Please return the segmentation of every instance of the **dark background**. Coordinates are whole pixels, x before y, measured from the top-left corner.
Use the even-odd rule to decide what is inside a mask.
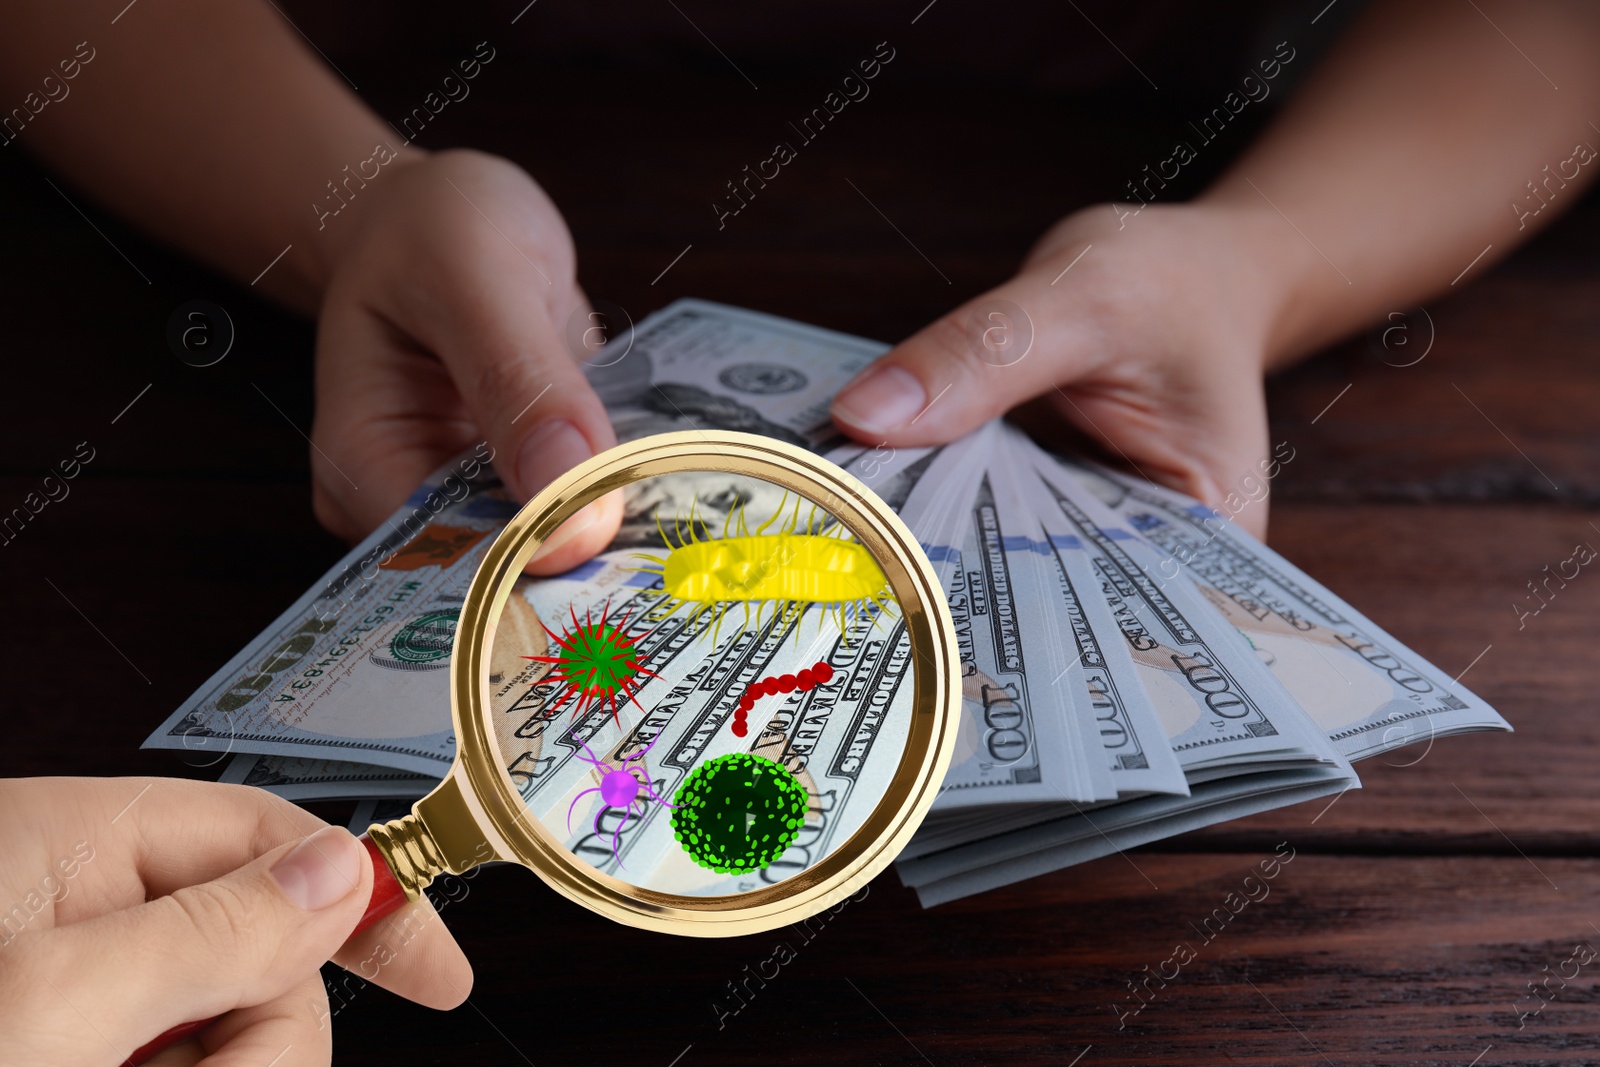
[[[1472,1062],[1587,1062],[1600,1028],[1588,973],[1519,1031],[1512,1003],[1598,929],[1592,642],[1600,616],[1600,579],[1583,576],[1520,632],[1511,603],[1581,540],[1596,544],[1597,216],[1586,203],[1534,244],[1426,308],[1436,341],[1423,362],[1377,343],[1377,329],[1279,376],[1270,387],[1273,435],[1297,450],[1275,485],[1272,543],[1410,645],[1484,695],[1519,733],[1440,741],[1414,766],[1361,765],[1365,789],[1338,802],[1269,813],[925,912],[889,873],[808,943],[793,930],[717,943],[668,938],[615,926],[559,899],[530,874],[502,867],[450,885],[445,916],[479,969],[472,1004],[440,1016],[366,987],[337,1014],[337,1060],[352,1063],[674,1063],[828,1063],[1037,1064],[1098,1063]],[[474,146],[516,159],[548,189],[574,230],[583,287],[640,317],[682,295],[713,299],[892,341],[1006,277],[1044,227],[1078,206],[1115,197],[1281,39],[1298,49],[1291,76],[1303,76],[1355,5],[1284,5],[1053,5],[945,0],[884,4],[573,3],[491,4],[345,3],[333,11],[299,0],[282,8],[379,113],[396,123],[484,40],[498,56],[418,139],[424,147]],[[85,439],[97,457],[0,555],[6,603],[0,634],[9,655],[0,774],[217,774],[204,759],[138,751],[144,735],[342,554],[310,515],[307,460],[313,327],[128,229],[14,148],[0,152],[0,309],[5,325],[0,510],[10,510]],[[1110,1007],[1281,840],[1299,850],[1268,899],[1247,912],[1123,1031]],[[711,202],[884,39],[897,58],[721,232]],[[225,307],[237,328],[234,351],[212,368],[186,367],[166,348],[166,321],[178,304],[201,297]],[[1288,76],[1182,172],[1173,200],[1202,188],[1288,90]],[[722,1030],[711,1005],[781,940],[799,955]],[[948,284],[849,186],[852,181],[950,278]]]

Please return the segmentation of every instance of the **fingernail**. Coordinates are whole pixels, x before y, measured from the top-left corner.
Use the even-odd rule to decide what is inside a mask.
[[[562,524],[540,547],[531,558],[530,562],[537,561],[552,554],[590,528],[599,518],[599,502],[588,504]]]
[[[316,911],[329,907],[348,896],[360,884],[361,866],[365,859],[363,848],[351,834],[342,827],[329,826],[304,839],[273,866],[270,873],[288,898],[303,910]]]
[[[831,409],[841,420],[857,428],[873,432],[887,432],[900,429],[921,412],[927,404],[926,393],[916,376],[898,366],[891,365],[873,369],[842,392],[834,401]]]
[[[592,457],[593,452],[585,438],[573,424],[564,420],[552,419],[539,426],[520,448],[516,466],[516,481],[527,498],[533,496],[557,477],[583,461]]]

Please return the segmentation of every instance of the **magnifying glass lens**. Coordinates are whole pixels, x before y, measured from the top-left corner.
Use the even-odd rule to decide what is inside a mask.
[[[936,574],[911,533],[883,501],[837,466],[788,444],[732,431],[692,431],[639,439],[592,458],[545,487],[489,546],[463,603],[451,646],[451,689],[457,756],[447,777],[407,815],[371,827],[364,840],[374,868],[373,894],[358,931],[416,899],[433,878],[498,859],[522,863],[567,897],[617,921],[662,932],[711,937],[754,933],[806,919],[853,892],[893,860],[927,814],[951,758],[961,691],[956,635]],[[619,487],[625,496],[625,522],[607,552],[563,576],[530,580],[521,570],[543,542],[584,505]],[[134,1053],[135,1064],[209,1023],[177,1026]]]
[[[902,761],[912,717],[915,671],[906,621],[878,559],[823,503],[755,476],[686,469],[627,484],[623,528],[604,554],[561,577],[518,580],[498,618],[487,666],[487,705],[500,762],[532,820],[579,862],[637,888],[684,897],[727,897],[764,890],[817,865],[848,840],[881,802]]]

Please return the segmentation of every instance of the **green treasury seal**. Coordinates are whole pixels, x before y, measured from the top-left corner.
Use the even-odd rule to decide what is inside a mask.
[[[389,655],[401,664],[431,665],[450,658],[459,610],[428,612],[413,619],[396,633],[389,645]]]

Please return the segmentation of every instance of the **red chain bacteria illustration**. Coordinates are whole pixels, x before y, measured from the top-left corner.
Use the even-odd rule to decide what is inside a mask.
[[[786,674],[779,676],[770,676],[752,684],[743,694],[738,704],[731,729],[736,736],[743,737],[748,733],[747,716],[755,701],[761,697],[793,692],[798,690],[803,692],[830,681],[834,673],[833,668],[825,661],[819,661],[811,667],[802,670],[795,674]]]

